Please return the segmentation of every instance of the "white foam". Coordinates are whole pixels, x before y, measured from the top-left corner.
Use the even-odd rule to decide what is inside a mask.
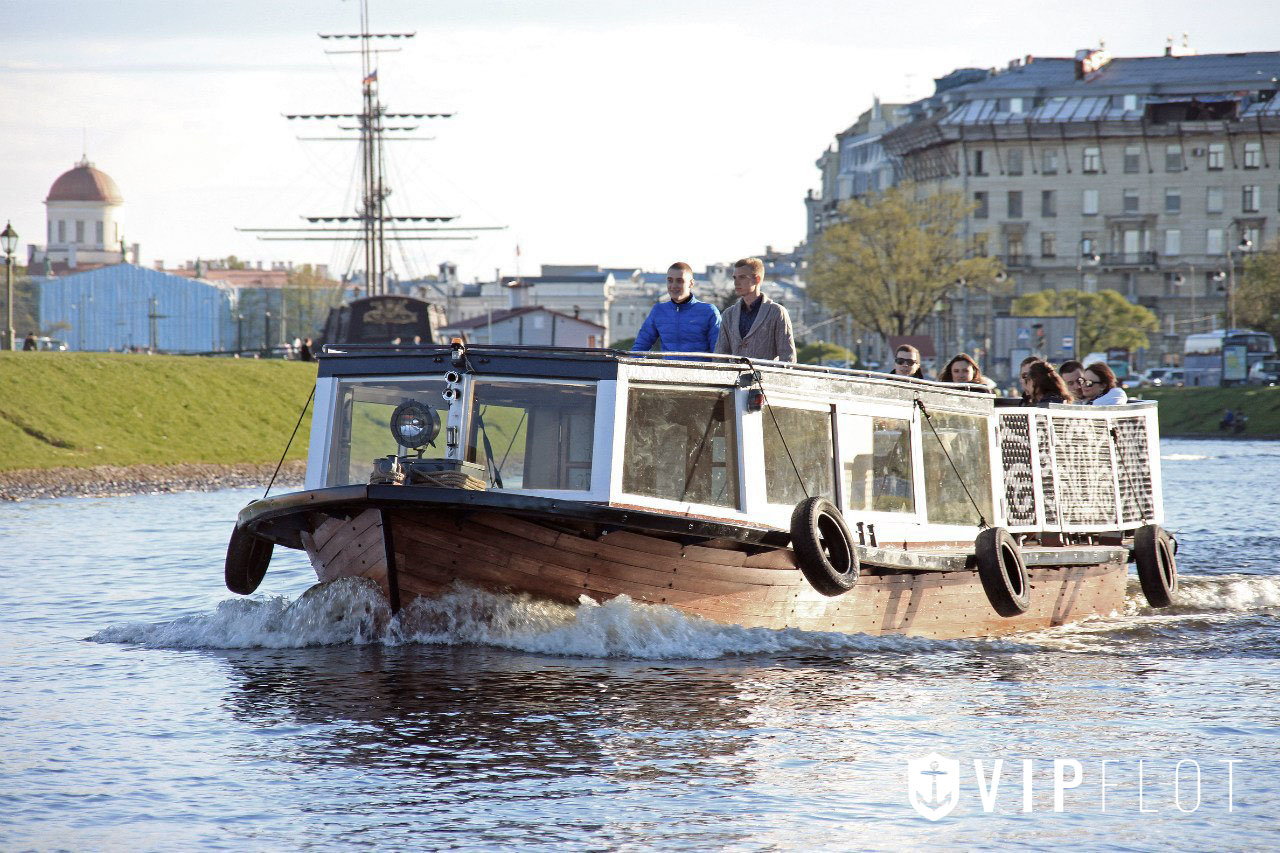
[[[1280,606],[1280,576],[1237,575],[1180,577],[1178,590],[1174,597],[1174,607],[1183,612],[1190,610],[1218,612],[1229,611],[1247,612]]]
[[[1209,459],[1210,457],[1206,455],[1194,454],[1181,454],[1175,453],[1160,456],[1163,461],[1197,461]]]
[[[1009,641],[943,641],[904,637],[737,627],[686,615],[669,606],[640,604],[623,595],[600,604],[584,597],[577,607],[543,601],[524,595],[498,594],[458,585],[436,600],[418,599],[392,620],[384,598],[370,582],[346,579],[313,587],[292,604],[281,597],[237,599],[222,602],[214,613],[162,623],[113,626],[94,635],[90,640],[174,648],[294,648],[323,645],[377,643],[387,644],[482,645],[534,653],[594,658],[695,659],[800,651],[843,653],[865,651],[908,653],[981,647],[1021,650],[1026,647]]]

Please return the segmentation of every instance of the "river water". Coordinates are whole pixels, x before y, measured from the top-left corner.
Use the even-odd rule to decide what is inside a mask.
[[[334,849],[536,848],[899,849],[921,846],[1254,849],[1280,845],[1280,573],[1276,525],[1280,443],[1172,440],[1163,444],[1167,526],[1180,536],[1181,601],[1163,612],[1146,609],[1134,578],[1125,612],[1080,625],[998,641],[926,641],[720,627],[622,601],[571,608],[461,591],[406,624],[388,622],[380,601],[356,585],[298,599],[314,579],[304,558],[281,548],[257,597],[235,598],[222,585],[222,556],[235,514],[254,491],[38,501],[0,506],[0,777],[0,849]],[[955,793],[907,764],[934,753]],[[947,815],[930,821],[911,805],[910,780],[925,807],[956,803]]]

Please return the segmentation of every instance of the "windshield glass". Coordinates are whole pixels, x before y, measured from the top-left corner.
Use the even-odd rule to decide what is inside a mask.
[[[592,452],[594,443],[595,385],[587,383],[558,383],[487,379],[476,381],[467,459],[483,465],[489,474],[490,488],[556,490],[589,490],[591,486]]]
[[[342,380],[338,383],[337,410],[326,485],[331,486],[367,483],[372,472],[374,460],[390,455],[416,455],[416,451],[409,451],[398,446],[390,431],[391,415],[400,404],[412,400],[430,407],[439,418],[441,435],[423,449],[423,459],[444,457],[443,425],[448,418],[442,394],[445,385],[441,379],[385,379]]]

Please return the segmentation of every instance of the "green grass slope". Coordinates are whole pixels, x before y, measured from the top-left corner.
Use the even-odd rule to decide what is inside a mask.
[[[1161,433],[1165,435],[1220,435],[1218,424],[1225,410],[1244,411],[1248,416],[1248,426],[1244,436],[1280,436],[1280,387],[1253,387],[1138,389],[1132,393],[1147,399],[1158,400]]]
[[[272,360],[218,359],[117,354],[0,352],[0,470],[68,466],[197,463],[262,463],[278,461],[315,380],[315,364]],[[310,422],[309,409],[287,458],[305,458]]]

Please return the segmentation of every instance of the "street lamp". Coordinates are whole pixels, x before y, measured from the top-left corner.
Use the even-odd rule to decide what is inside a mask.
[[[0,234],[0,245],[6,257],[7,303],[7,336],[5,345],[8,350],[16,350],[14,319],[13,282],[13,267],[14,263],[13,254],[18,243],[19,236],[13,229],[11,223],[7,222],[5,229]]]
[[[237,356],[243,352],[243,325],[244,317],[243,313],[237,313],[236,318],[237,329],[236,348]]]
[[[1084,270],[1086,266],[1092,268],[1098,266],[1102,258],[1092,247],[1092,240],[1088,238],[1082,238],[1079,243],[1079,252],[1076,267],[1079,284],[1079,294],[1083,294],[1085,290],[1084,283]],[[1078,295],[1075,301],[1073,337],[1073,354],[1079,357],[1081,340],[1080,327],[1080,296]]]
[[[1233,223],[1232,226],[1236,228],[1241,237],[1237,245],[1233,248],[1227,248],[1226,257],[1228,270],[1225,274],[1219,270],[1214,276],[1214,281],[1226,280],[1225,294],[1226,308],[1225,316],[1226,320],[1226,328],[1230,330],[1235,328],[1234,294],[1235,284],[1235,252],[1239,251],[1242,255],[1250,251],[1253,245],[1252,241],[1243,231],[1240,226]]]
[[[270,342],[271,338],[271,321],[272,315],[269,310],[264,313],[265,320],[263,346],[265,358],[270,356],[271,346]]]

